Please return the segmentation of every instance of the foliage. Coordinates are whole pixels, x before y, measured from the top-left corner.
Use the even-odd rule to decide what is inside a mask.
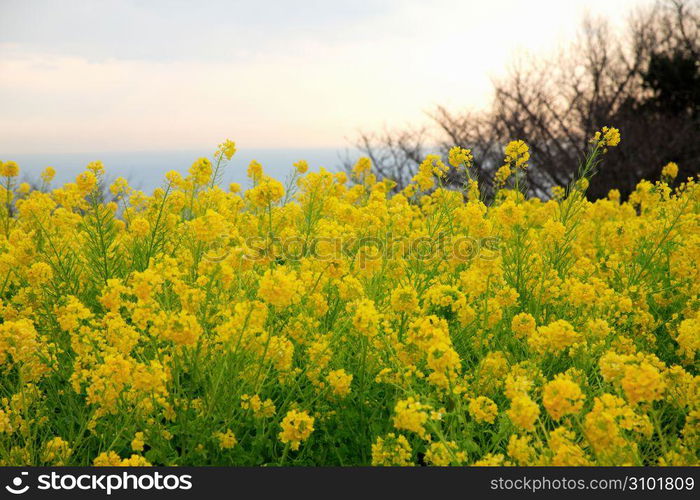
[[[0,462],[4,465],[513,465],[697,465],[700,446],[700,377],[697,372],[700,337],[700,185],[693,179],[674,186],[678,166],[666,165],[661,182],[642,182],[623,204],[617,192],[593,203],[584,197],[606,151],[620,142],[618,129],[606,127],[594,135],[576,178],[548,201],[525,197],[530,148],[522,140],[510,143],[498,170],[498,190],[486,206],[469,150],[453,147],[447,157],[428,155],[407,187],[391,197],[392,183],[375,179],[369,158],[358,161],[351,173],[310,172],[301,160],[285,185],[267,176],[258,162],[249,164],[250,189],[220,189],[217,177],[236,151],[232,141],[223,142],[212,159],[197,159],[186,178],[172,171],[151,196],[134,190],[121,178],[109,187],[113,202],[103,197],[104,168],[95,162],[72,183],[50,190],[52,171],[46,170],[40,190],[14,183],[20,170],[14,162],[0,163],[2,211],[0,217]],[[447,189],[445,180],[461,171],[465,186]]]

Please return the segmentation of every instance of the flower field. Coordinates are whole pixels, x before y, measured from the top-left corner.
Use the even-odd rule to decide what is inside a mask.
[[[35,187],[19,181],[19,166],[9,160],[0,164],[0,459],[1,465],[697,465],[700,459],[700,299],[700,186],[695,179],[676,179],[677,166],[665,165],[659,183],[643,181],[625,203],[614,189],[605,200],[587,201],[584,195],[590,177],[604,166],[605,152],[621,140],[617,129],[605,128],[594,136],[575,183],[554,188],[551,201],[524,197],[529,148],[522,140],[509,143],[495,181],[498,191],[487,199],[475,178],[460,190],[442,187],[451,168],[471,172],[472,152],[454,147],[447,158],[429,155],[408,187],[396,193],[391,182],[374,178],[369,160],[360,158],[351,173],[314,172],[301,160],[284,184],[267,176],[256,161],[247,168],[251,187],[221,186],[223,168],[234,168],[235,143],[223,142],[211,159],[197,159],[186,177],[171,171],[161,188],[149,195],[132,189],[123,178],[109,184],[102,163],[94,162],[71,184],[52,187],[53,170],[48,167]]]

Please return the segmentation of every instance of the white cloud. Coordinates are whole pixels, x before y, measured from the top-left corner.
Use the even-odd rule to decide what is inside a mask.
[[[252,36],[250,26],[238,33],[232,20],[232,29],[222,35],[219,23],[210,31],[189,27],[184,10],[144,35],[132,31],[124,45],[152,44],[147,58],[130,49],[117,58],[112,31],[103,39],[91,29],[97,51],[74,37],[59,50],[40,38],[18,41],[5,38],[0,47],[0,152],[57,152],[200,148],[230,136],[243,147],[341,146],[359,130],[427,121],[425,112],[442,103],[459,106],[484,104],[490,91],[489,77],[501,73],[514,49],[535,51],[551,48],[571,37],[584,6],[613,15],[625,11],[633,1],[622,6],[596,0],[578,3],[573,13],[569,3],[548,1],[526,2],[495,0],[486,5],[481,2],[405,2],[377,4],[378,15],[356,12],[346,24],[336,16],[327,21],[337,31],[331,36],[326,29],[297,33],[287,27],[277,35],[274,28],[284,17],[279,11],[266,29],[264,19],[258,21]],[[173,47],[185,47],[190,39],[197,50],[183,50],[179,59],[161,41],[170,37]],[[227,40],[226,50],[217,50]]]

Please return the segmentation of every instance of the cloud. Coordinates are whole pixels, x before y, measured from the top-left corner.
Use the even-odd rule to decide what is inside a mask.
[[[245,147],[342,147],[357,131],[427,122],[426,111],[437,105],[478,106],[488,102],[491,76],[499,75],[515,49],[538,51],[568,39],[579,21],[562,2],[522,2],[495,0],[488,5],[478,2],[307,2],[297,8],[286,2],[256,4],[207,3],[205,9],[193,8],[191,3],[80,2],[54,3],[32,2],[3,2],[0,26],[0,97],[0,150],[11,152],[58,152],[201,148],[229,136]],[[611,9],[598,0],[585,3]]]

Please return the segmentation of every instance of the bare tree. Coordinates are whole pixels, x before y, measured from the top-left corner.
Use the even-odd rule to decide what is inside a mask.
[[[421,162],[428,150],[426,146],[426,131],[423,127],[418,129],[404,129],[395,131],[385,130],[380,133],[371,133],[363,132],[359,134],[355,147],[371,160],[374,172],[380,180],[389,179],[394,181],[399,189],[406,186],[410,181],[416,170],[416,166]],[[343,166],[346,171],[351,171],[354,164],[354,160],[348,151],[343,160]]]
[[[592,134],[605,124],[621,129],[623,144],[607,156],[605,167],[592,180],[588,193],[591,198],[603,197],[614,186],[626,197],[642,177],[651,180],[658,177],[662,165],[672,160],[679,164],[681,177],[695,175],[700,166],[700,11],[697,1],[665,0],[632,13],[626,33],[615,33],[604,19],[588,17],[583,21],[579,37],[553,59],[518,59],[504,79],[494,82],[494,97],[490,107],[482,111],[453,111],[439,106],[431,115],[435,124],[435,147],[444,153],[454,145],[472,148],[475,159],[475,170],[483,188],[489,193],[494,172],[501,164],[504,146],[510,139],[524,139],[531,147],[531,165],[526,178],[531,194],[546,198],[554,185],[566,185],[571,182]],[[422,131],[361,135],[358,148],[373,159],[380,177],[395,177],[401,187],[408,181],[421,161],[430,134]],[[463,182],[454,174],[449,178],[456,183]]]

